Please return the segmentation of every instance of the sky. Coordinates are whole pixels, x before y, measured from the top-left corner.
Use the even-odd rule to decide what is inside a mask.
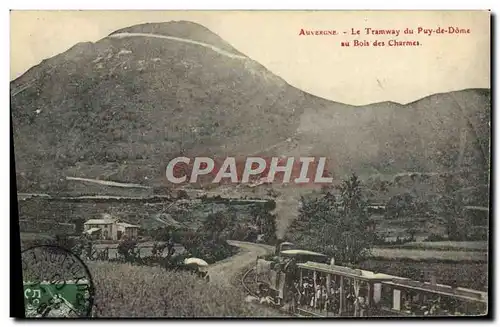
[[[490,13],[483,11],[392,11],[249,11],[245,12],[225,11],[11,11],[11,80],[20,76],[31,67],[50,57],[65,51],[78,42],[96,41],[123,27],[149,22],[164,22],[174,20],[187,20],[201,24],[217,34],[242,53],[255,60],[292,85],[309,93],[331,100],[356,105],[387,101],[406,103],[414,101],[431,94],[471,88],[490,88]],[[391,40],[418,41],[421,45],[409,47],[353,47],[354,39],[365,40],[372,44],[375,40],[387,43]],[[468,34],[418,34],[418,27],[429,29],[456,27],[465,30],[470,29]],[[400,30],[400,35],[366,35],[366,29]],[[339,35],[299,35],[302,31],[336,30]],[[350,47],[341,47],[341,41],[350,41]],[[414,30],[414,34],[403,34],[405,28]],[[351,35],[353,31],[360,30],[360,35]]]

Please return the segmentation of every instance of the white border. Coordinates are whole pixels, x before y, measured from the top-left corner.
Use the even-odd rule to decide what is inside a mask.
[[[41,1],[18,1],[1,2],[8,5],[1,13],[1,26],[4,43],[1,62],[2,76],[9,76],[9,25],[9,14],[7,9],[43,9],[48,10],[83,9],[161,10],[208,9],[212,10],[221,9],[228,10],[247,9],[278,10],[276,9],[296,10],[300,9],[307,10],[346,10],[351,9],[355,10],[414,9],[428,10],[437,9],[451,10],[480,9],[489,9],[498,14],[500,1],[495,0],[485,1],[480,0],[468,1],[443,1],[431,0],[414,2],[406,1],[400,1],[396,2],[388,1],[377,3],[367,0],[363,1],[353,0],[336,3],[314,0],[301,1],[295,0],[289,0],[279,3],[266,0],[224,1],[207,0],[167,2],[150,0],[124,0],[116,1],[88,0],[84,2],[47,0]],[[3,136],[0,141],[0,148],[6,159],[10,150],[9,137],[9,104],[8,81],[5,77],[5,85],[1,88],[2,102],[5,109],[0,120]],[[1,186],[0,207],[5,217],[9,217],[9,177],[9,161],[3,159],[0,180],[2,181]],[[9,299],[4,291],[1,300],[0,307],[2,311],[2,326],[12,326],[15,322],[9,318]],[[4,253],[8,254],[9,244],[9,232],[5,223],[1,229]],[[4,284],[9,286],[9,272],[5,269],[0,269]],[[123,321],[92,322],[96,326],[104,326],[111,323],[123,324]],[[372,324],[375,322],[367,322],[333,322],[337,325],[368,323]],[[4,263],[2,267],[9,267],[9,255],[3,255]],[[168,321],[158,321],[160,324],[176,325],[180,322]],[[498,19],[495,28],[495,43],[498,44]],[[498,315],[500,303],[491,303]],[[249,322],[252,325],[259,325],[268,322],[264,321]],[[126,324],[141,325],[146,322],[134,321]],[[494,276],[489,276],[498,282],[499,268]],[[283,322],[275,322],[281,324],[295,323],[293,321],[287,320]],[[458,322],[450,321],[441,323],[454,324]],[[498,125],[497,113],[494,124]],[[495,263],[499,262],[497,251]],[[495,193],[495,204],[499,194]],[[321,324],[332,324],[328,320]],[[469,325],[472,321],[462,321]],[[185,322],[184,324],[193,324],[196,322]],[[435,324],[431,321],[426,321],[427,324]],[[389,323],[402,323],[399,321],[393,321]],[[496,86],[493,92],[496,97]],[[497,296],[499,288],[495,288]],[[404,323],[410,325],[416,322]],[[210,323],[203,320],[203,324]],[[377,322],[385,324],[390,322]],[[495,170],[498,168],[495,162]],[[301,324],[307,322],[297,322]]]
[[[142,0],[139,7],[137,1],[111,1],[105,2],[97,0],[93,0],[77,3],[73,2],[51,1],[45,1],[41,2],[24,0],[22,1],[12,1],[10,9],[52,9],[56,10],[73,9],[127,9],[176,10],[189,9],[232,10],[243,9],[256,10],[296,10],[300,9],[305,10],[351,10],[369,10],[396,9],[400,10],[405,9],[420,9],[424,10],[429,9],[457,10],[464,9],[489,9],[493,8],[496,1],[492,0],[488,1],[483,0],[469,1],[446,1],[424,0],[413,3],[409,1],[398,1],[396,6],[392,1],[386,1],[377,3],[367,0],[364,1],[356,0],[334,3],[330,1],[312,0],[304,1],[290,0],[283,2],[265,0],[227,1],[213,0],[209,2],[202,0],[181,1],[175,2],[162,3],[152,0]]]

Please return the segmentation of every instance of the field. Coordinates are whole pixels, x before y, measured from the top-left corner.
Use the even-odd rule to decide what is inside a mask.
[[[462,242],[448,241],[438,241],[434,242],[411,242],[395,246],[396,247],[406,249],[430,250],[453,251],[487,251],[488,247],[487,242],[483,241],[466,241]]]
[[[424,260],[419,260],[400,258],[396,259],[390,258],[382,258],[371,258],[364,261],[361,265],[362,269],[385,273],[392,275],[410,278],[415,280],[430,281],[432,274],[436,279],[437,283],[448,285],[456,284],[461,287],[484,291],[488,292],[488,266],[486,262],[472,261],[464,261],[458,262],[454,261]]]
[[[479,251],[453,251],[447,250],[447,251],[428,249],[424,249],[388,248],[372,248],[371,253],[372,257],[377,257],[391,259],[433,260],[446,261],[476,261],[485,262],[487,259],[487,253]]]
[[[227,288],[203,281],[190,274],[183,272],[172,272],[156,267],[141,267],[128,264],[114,264],[102,262],[89,263],[96,289],[94,314],[99,317],[234,317],[265,316],[266,312],[253,305],[244,303],[244,294],[236,291],[232,288]]]
[[[466,242],[444,241],[438,241],[434,242],[411,242],[402,244],[377,247],[371,249],[371,257],[390,259],[432,260],[451,261],[463,261],[486,262],[488,245],[487,241],[470,241]]]

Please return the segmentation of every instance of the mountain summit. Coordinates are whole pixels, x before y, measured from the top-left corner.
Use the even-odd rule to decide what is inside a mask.
[[[490,107],[490,90],[475,89],[433,95],[406,105],[389,102],[362,106],[352,106],[318,98],[293,87],[258,63],[239,52],[221,38],[204,27],[190,22],[179,22],[143,24],[121,29],[94,43],[80,43],[63,53],[42,62],[11,83],[11,104],[18,187],[18,191],[52,191],[65,176],[109,179],[117,181],[156,184],[164,183],[164,167],[171,158],[181,155],[229,156],[258,154],[273,155],[325,156],[332,159],[330,169],[336,176],[352,172],[392,174],[411,171],[472,171],[473,180],[489,169]]]

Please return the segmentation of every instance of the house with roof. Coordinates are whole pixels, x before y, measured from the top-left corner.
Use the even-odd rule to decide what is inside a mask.
[[[131,224],[124,222],[117,222],[117,238],[119,239],[123,239],[121,238],[126,237],[130,239],[137,239],[140,226]]]
[[[84,223],[84,233],[85,233],[94,239],[109,240],[119,240],[126,236],[126,237],[131,238],[137,238],[140,226],[126,223],[127,222],[119,222],[118,220],[110,218],[106,218],[102,219],[90,219]]]

